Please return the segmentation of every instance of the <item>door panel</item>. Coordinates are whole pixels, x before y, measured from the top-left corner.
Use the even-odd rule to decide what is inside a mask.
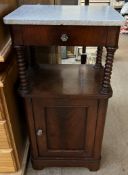
[[[95,100],[91,101],[91,100],[87,101],[69,100],[57,99],[59,100],[48,100],[40,98],[34,98],[33,102],[33,106],[35,125],[35,131],[37,135],[37,143],[39,156],[74,156],[78,156],[82,157],[87,156],[91,156],[93,148],[94,142],[95,131],[97,112],[97,103]],[[38,135],[38,133],[40,130],[42,134]]]
[[[82,150],[84,149],[85,131],[86,125],[85,127],[86,121],[86,113],[87,111],[85,107],[75,107],[62,106],[58,107],[49,107],[45,109],[46,113],[45,112],[46,118],[47,133],[47,137],[48,149],[51,150]]]

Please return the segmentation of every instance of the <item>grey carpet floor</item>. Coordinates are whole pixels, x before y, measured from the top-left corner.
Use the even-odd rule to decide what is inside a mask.
[[[128,35],[121,35],[120,38],[119,44],[119,48],[115,55],[114,65],[113,69],[112,82],[113,92],[114,90],[113,96],[109,101],[108,111],[106,119],[106,123],[105,127],[103,143],[102,149],[102,153],[101,166],[100,170],[96,172],[90,172],[88,169],[84,168],[45,168],[45,169],[41,171],[37,171],[32,169],[31,163],[29,163],[26,175],[128,175]]]

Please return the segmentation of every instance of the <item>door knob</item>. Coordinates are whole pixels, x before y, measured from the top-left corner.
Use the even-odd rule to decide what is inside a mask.
[[[61,39],[63,42],[67,42],[69,38],[67,34],[62,34]]]
[[[42,129],[38,129],[36,134],[37,136],[41,136],[43,134],[43,130]]]

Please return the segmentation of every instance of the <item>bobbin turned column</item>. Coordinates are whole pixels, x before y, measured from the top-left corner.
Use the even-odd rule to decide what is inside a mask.
[[[114,54],[117,48],[112,47],[108,47],[105,49],[107,49],[106,64],[105,63],[104,75],[102,85],[101,93],[104,94],[108,94],[110,89],[110,83],[112,71],[113,62],[114,56]]]
[[[94,67],[98,69],[102,68],[103,67],[102,64],[102,57],[103,47],[101,46],[100,45],[97,49],[97,53],[95,66]]]
[[[15,48],[17,56],[18,68],[19,72],[20,86],[20,93],[23,94],[27,94],[29,92],[29,88],[28,83],[29,85],[27,74],[27,70],[25,58],[25,50],[24,46],[15,46]]]

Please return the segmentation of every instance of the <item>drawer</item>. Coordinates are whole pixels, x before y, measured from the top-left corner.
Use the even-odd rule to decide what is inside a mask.
[[[15,160],[14,158],[14,154],[12,149],[8,149],[6,150],[0,150],[0,173],[13,172],[15,172],[17,170],[16,167],[14,159]]]
[[[5,149],[10,148],[9,137],[8,129],[7,126],[6,121],[0,121],[0,149]]]
[[[101,26],[103,27],[93,26],[95,27],[88,26],[84,27],[86,26],[17,26],[13,27],[13,32],[15,33],[14,37],[14,42],[15,44],[34,45],[42,45],[46,46],[51,45],[60,45],[65,46],[63,45],[70,46],[92,46],[105,45],[107,36],[107,27]]]

